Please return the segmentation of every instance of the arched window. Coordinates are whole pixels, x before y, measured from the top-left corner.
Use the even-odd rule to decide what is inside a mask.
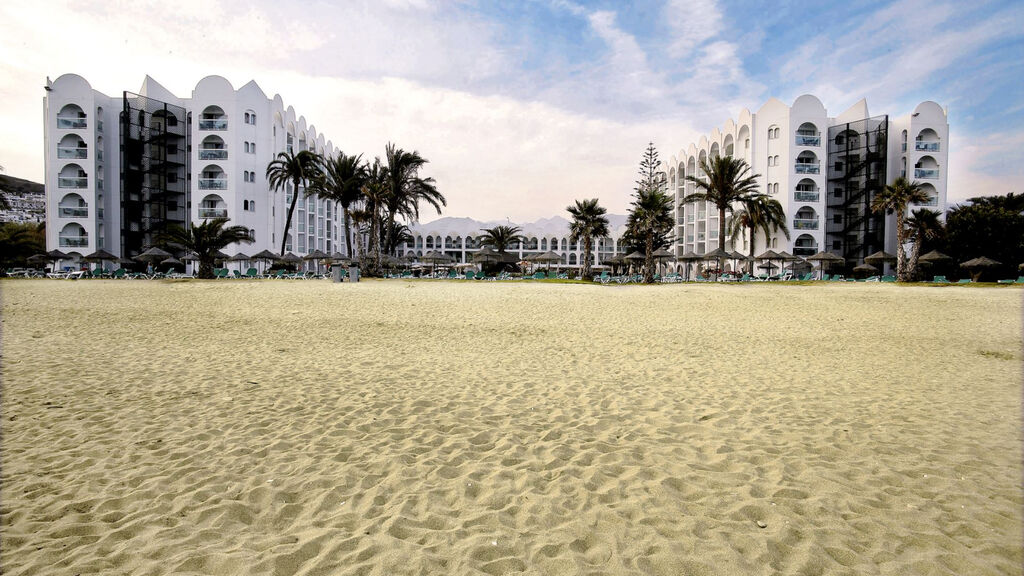
[[[249,202],[248,200],[244,200],[243,203],[243,210],[248,211],[249,209]]]
[[[255,235],[255,229],[249,229],[249,237],[251,240],[255,240],[256,236]]]
[[[254,211],[256,210],[255,206],[255,202],[254,200],[250,200],[249,205],[250,211]]]
[[[769,156],[768,159],[768,166],[770,167],[774,166],[774,158],[773,156]]]

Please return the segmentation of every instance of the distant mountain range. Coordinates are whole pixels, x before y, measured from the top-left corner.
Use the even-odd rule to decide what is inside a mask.
[[[0,174],[0,189],[12,195],[29,196],[33,195],[42,196],[45,194],[45,188],[43,184],[15,177]]]

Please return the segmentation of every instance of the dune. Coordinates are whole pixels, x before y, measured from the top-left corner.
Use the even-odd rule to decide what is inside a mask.
[[[1018,288],[907,287],[883,284],[611,287],[513,282],[371,281],[343,285],[320,281],[22,281],[2,281],[2,401],[0,405],[0,565],[4,574],[214,574],[219,575],[574,574],[935,574],[1010,575],[1022,573],[1022,300]]]

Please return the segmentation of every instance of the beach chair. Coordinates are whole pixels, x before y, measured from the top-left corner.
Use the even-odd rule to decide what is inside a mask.
[[[1020,276],[1015,282],[1015,284],[1024,284],[1024,276]]]
[[[1016,280],[1010,279],[1001,279],[996,281],[999,284],[1014,284]]]
[[[885,275],[881,277],[881,282],[885,282],[892,283],[896,282],[896,277],[892,275]]]
[[[486,278],[485,274],[482,270],[475,273],[474,278],[477,280],[482,280]]]
[[[251,268],[248,268],[245,274],[246,279],[247,278],[258,278],[259,276],[258,270],[253,267],[249,267]]]
[[[938,275],[933,277],[932,283],[935,284],[948,284],[949,282],[945,275]]]
[[[973,281],[969,278],[962,278],[957,281],[957,284],[969,284]]]
[[[534,274],[533,274],[532,278],[536,280],[541,280],[546,278],[546,276],[544,272],[543,271],[539,271]]]
[[[233,270],[232,272],[233,276],[235,279],[239,279],[243,277],[243,276],[240,270]]]

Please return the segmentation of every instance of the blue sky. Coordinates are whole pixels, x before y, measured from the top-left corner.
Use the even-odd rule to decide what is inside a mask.
[[[388,140],[421,152],[432,162],[428,170],[450,201],[447,215],[523,221],[560,214],[574,198],[597,197],[616,214],[625,212],[640,155],[647,142],[653,140],[665,161],[694,138],[774,96],[789,104],[802,93],[816,94],[834,116],[865,96],[872,114],[904,115],[922,100],[934,100],[950,109],[949,201],[977,195],[1021,191],[1024,162],[1024,3],[1007,1],[971,2],[931,0],[888,2],[850,0],[842,3],[655,0],[635,2],[544,0],[513,2],[398,0],[331,2],[307,0],[299,2],[181,0],[172,4],[140,1],[122,5],[96,0],[14,1],[0,6],[0,163],[10,175],[42,179],[41,87],[46,78],[74,71],[108,94],[137,89],[147,73],[183,97],[206,74],[223,75],[237,87],[254,78],[268,94],[278,93],[345,151],[378,155]],[[61,29],[76,31],[71,44],[54,40]],[[172,27],[150,25],[163,19],[179,24]]]

